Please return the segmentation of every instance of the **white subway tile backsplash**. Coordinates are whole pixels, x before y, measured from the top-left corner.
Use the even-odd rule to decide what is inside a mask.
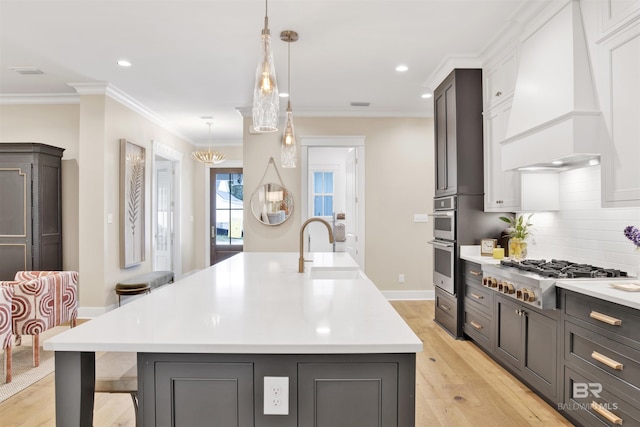
[[[620,269],[637,276],[640,263],[640,252],[635,251],[633,245],[623,234],[624,228],[630,224],[640,228],[640,208],[602,208],[600,189],[600,165],[563,172],[560,176],[560,210],[556,212],[545,212],[535,213],[531,219],[534,226],[534,235],[530,238],[529,257],[563,258],[574,261],[600,265],[604,267]]]

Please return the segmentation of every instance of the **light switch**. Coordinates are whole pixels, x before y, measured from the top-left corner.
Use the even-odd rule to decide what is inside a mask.
[[[414,222],[417,223],[424,223],[428,222],[428,214],[414,214]]]
[[[112,224],[113,220],[113,215],[112,213],[108,213],[107,216],[107,222],[108,224]]]

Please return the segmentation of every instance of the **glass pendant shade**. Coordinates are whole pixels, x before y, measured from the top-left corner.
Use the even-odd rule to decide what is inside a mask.
[[[252,113],[254,130],[258,132],[274,132],[278,130],[279,103],[279,97],[269,31],[265,22],[265,28],[262,32],[262,57],[256,71]]]
[[[297,155],[296,140],[295,136],[292,111],[291,111],[290,107],[287,109],[285,127],[281,145],[281,166],[284,168],[296,168]]]

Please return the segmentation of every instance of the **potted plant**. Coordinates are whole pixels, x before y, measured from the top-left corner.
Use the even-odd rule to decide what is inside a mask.
[[[531,233],[532,224],[531,224],[530,220],[533,214],[526,216],[523,215],[511,217],[500,217],[501,220],[509,224],[507,231],[509,234],[509,256],[516,261],[520,261],[526,258],[527,254],[527,244],[526,240]]]

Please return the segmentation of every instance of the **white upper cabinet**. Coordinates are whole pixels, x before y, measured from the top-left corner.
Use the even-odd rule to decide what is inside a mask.
[[[501,142],[504,138],[511,108],[511,104],[508,100],[498,106],[484,113],[484,178],[485,188],[484,207],[486,212],[510,212],[520,210],[520,173],[515,170],[503,171],[501,161]]]
[[[600,40],[600,57],[602,73],[601,92],[601,105],[608,131],[602,136],[602,206],[607,207],[625,207],[640,206],[640,24],[640,17],[636,12],[636,19],[617,32],[610,33]]]
[[[491,65],[484,70],[484,92],[485,110],[492,108],[499,103],[512,97],[515,89],[518,63],[517,60],[517,49],[515,47],[505,55],[500,58],[495,64]]]

